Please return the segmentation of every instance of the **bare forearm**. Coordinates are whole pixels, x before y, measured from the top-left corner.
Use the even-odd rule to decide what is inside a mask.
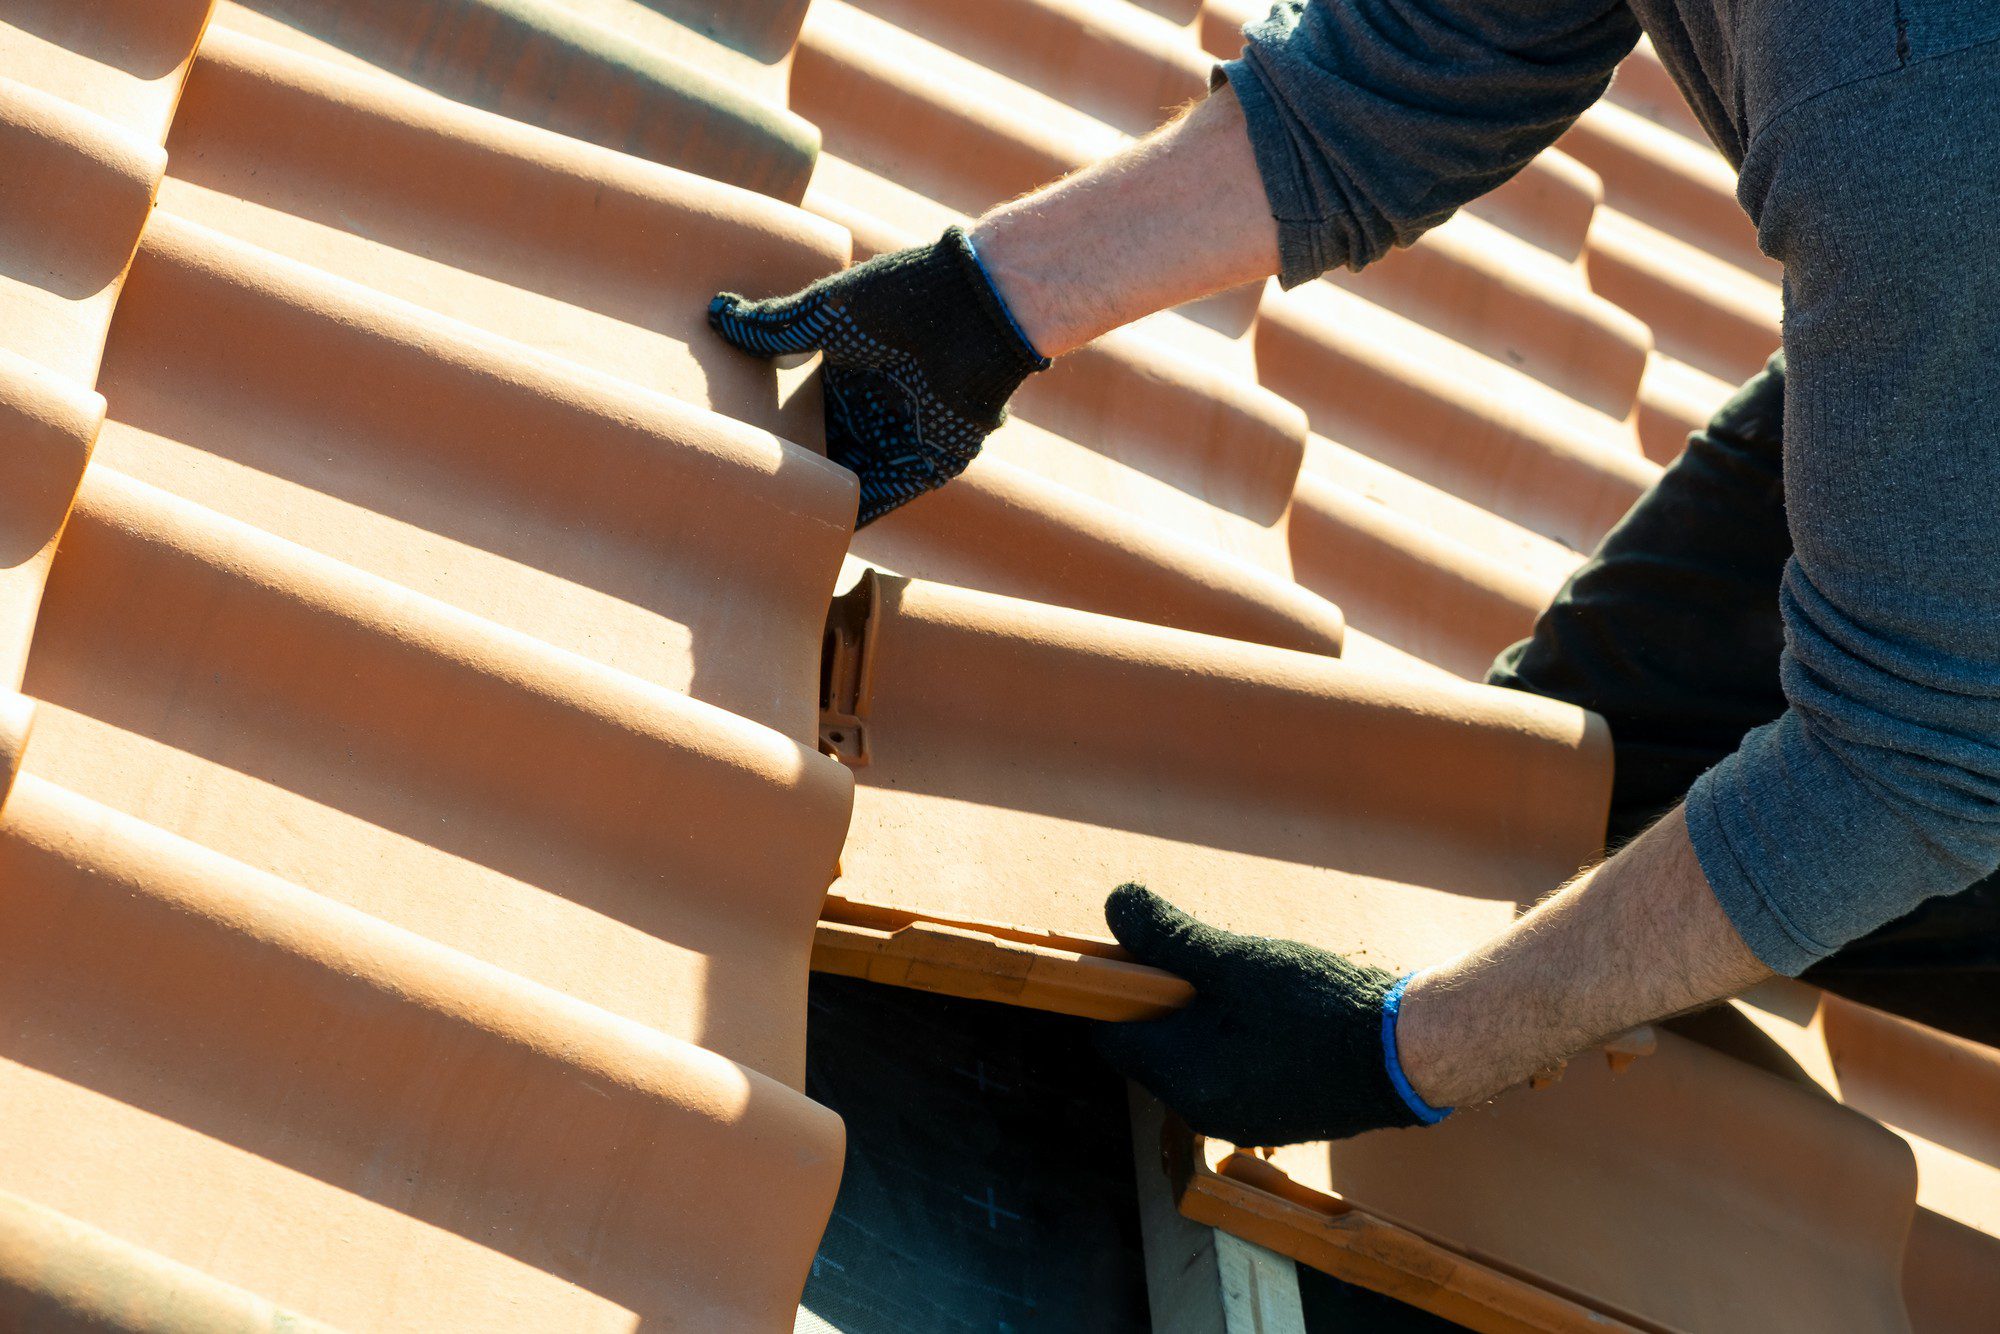
[[[1405,996],[1397,1033],[1405,1070],[1420,1095],[1437,1107],[1477,1102],[1625,1029],[1726,998],[1772,975],[1740,940],[1705,880],[1678,807],[1640,838],[1533,909],[1491,941],[1414,979]]]
[[[972,227],[972,242],[1037,349],[1048,357],[1060,355],[1134,319],[1276,273],[1278,241],[1239,105],[1225,86],[1179,118],[1118,154],[986,214]]]

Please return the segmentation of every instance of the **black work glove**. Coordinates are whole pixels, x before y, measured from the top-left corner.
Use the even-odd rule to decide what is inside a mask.
[[[1241,935],[1206,926],[1137,884],[1115,889],[1106,903],[1106,920],[1118,941],[1137,961],[1177,973],[1193,985],[1197,995],[1189,1006],[1159,1020],[1101,1025],[1096,1033],[1100,1048],[1122,1073],[1154,1093],[1197,1132],[1247,1147],[1345,1138],[1375,1129],[1416,1125],[1441,1119],[1444,1110],[1421,1116],[1392,1083],[1385,1046],[1384,1005],[1398,979],[1384,971],[1302,943]]]
[[[1047,367],[1018,330],[960,228],[951,227],[936,244],[883,255],[816,282],[792,296],[752,302],[730,292],[715,296],[708,309],[711,326],[734,346],[764,358],[821,351],[827,456],[860,476],[859,524],[865,524],[959,475],[1004,417],[1003,405],[1030,373]]]

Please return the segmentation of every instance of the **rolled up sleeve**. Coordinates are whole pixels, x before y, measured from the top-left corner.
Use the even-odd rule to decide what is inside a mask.
[[[1780,672],[1789,710],[1694,784],[1685,807],[1690,838],[1712,889],[1749,947],[1771,968],[1791,975],[1930,897],[1959,892],[2000,868],[2000,382],[2000,262],[1990,242],[2000,209],[2000,47],[1989,46],[1834,89],[1787,115],[1749,145],[1741,187],[1769,249],[1786,267],[1785,489],[1794,553],[1779,594],[1787,641]]]
[[[1624,0],[1568,0],[1532,5],[1515,0],[1286,0],[1246,29],[1243,55],[1218,67],[1243,106],[1257,163],[1279,231],[1282,285],[1293,287],[1338,266],[1360,268],[1449,218],[1457,208],[1500,185],[1558,137],[1604,91],[1616,63],[1635,46],[1640,30]]]

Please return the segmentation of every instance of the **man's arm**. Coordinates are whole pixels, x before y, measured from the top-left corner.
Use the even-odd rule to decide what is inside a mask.
[[[1710,889],[1689,841],[1678,806],[1639,838],[1538,905],[1490,941],[1415,976],[1405,992],[1397,1031],[1403,1067],[1416,1090],[1432,1105],[1451,1106],[1482,1100],[1577,1052],[1635,1026],[1719,1001],[1773,975],[1743,943]]]
[[[1233,92],[1225,86],[1150,136],[1089,168],[988,212],[970,231],[974,244],[1037,350],[1053,359],[1137,318],[1273,275],[1278,271],[1277,227],[1264,196],[1242,111]]]
[[[1004,404],[1026,377],[1066,351],[1133,319],[1272,274],[1277,266],[1276,232],[1235,95],[1224,89],[1149,136],[1099,163],[991,212],[966,233],[954,227],[935,244],[876,257],[789,296],[758,301],[723,292],[710,305],[710,325],[737,348],[766,358],[821,352],[827,455],[860,477],[859,524],[864,525],[957,476],[1004,418]]]
[[[1107,921],[1135,959],[1185,976],[1197,993],[1187,1008],[1160,1020],[1102,1026],[1099,1044],[1122,1071],[1157,1095],[1200,1132],[1251,1146],[1340,1138],[1376,1129],[1430,1123],[1460,1105],[1481,1101],[1596,1042],[1639,1024],[1720,1000],[1772,974],[1743,943],[1706,883],[1677,809],[1614,857],[1568,884],[1487,942],[1405,979],[1302,943],[1236,935],[1200,923],[1136,886],[1120,888],[1107,903]]]

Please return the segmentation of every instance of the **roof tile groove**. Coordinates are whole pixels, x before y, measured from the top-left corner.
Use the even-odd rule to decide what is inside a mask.
[[[1559,142],[1562,148],[1597,172],[1605,183],[1605,201],[1618,210],[1649,220],[1701,249],[1757,277],[1773,282],[1779,275],[1778,265],[1758,249],[1754,227],[1736,199],[1736,174],[1708,143],[1692,140],[1613,103],[1602,102],[1585,112]]]
[[[1659,467],[1639,455],[1631,426],[1591,411],[1544,386],[1327,284],[1312,284],[1266,301],[1256,336],[1261,380],[1305,409],[1315,430],[1579,550],[1588,550],[1654,480]]]
[[[720,50],[739,53],[769,67],[780,77],[773,87],[778,101],[783,101],[783,78],[810,0],[546,0],[552,4],[590,18],[647,43],[672,49],[685,45],[689,60],[737,75],[739,67]],[[689,42],[693,34],[706,40],[699,45]],[[754,83],[763,92],[764,79]]]
[[[834,1116],[758,1073],[565,998],[226,860],[27,775],[0,819],[0,881],[10,920],[0,972],[0,1124],[14,1148],[0,1165],[0,1186],[322,1320],[353,1327],[631,1329],[634,1319],[687,1329],[785,1328],[838,1176],[842,1134]]]
[[[1604,209],[1593,225],[1587,264],[1594,289],[1644,317],[1653,328],[1662,351],[1728,382],[1740,382],[1754,375],[1780,343],[1781,292],[1778,287],[1616,209]]]
[[[1301,478],[1290,523],[1296,573],[1301,584],[1328,597],[1373,634],[1402,649],[1473,680],[1480,680],[1499,651],[1527,634],[1560,585],[1560,579],[1539,578],[1517,566],[1496,559],[1339,483],[1310,474]]]
[[[841,470],[772,436],[422,313],[163,213],[149,229],[115,324],[101,384],[114,406],[103,457],[134,475],[545,640],[809,739],[819,623],[852,519],[853,480]],[[546,466],[559,446],[566,466]]]
[[[1187,357],[1169,356],[1141,331],[1117,331],[1069,355],[1022,387],[1010,409],[1025,419],[1097,450],[1264,527],[1278,524],[1303,460],[1307,426],[1302,411],[1251,381]]]
[[[1143,134],[1206,90],[1211,59],[1177,26],[1131,4],[1109,4],[1083,0],[855,0],[861,9],[949,48],[988,69],[1018,81],[1129,134]]]
[[[794,202],[803,192],[818,145],[817,131],[803,119],[668,51],[542,0],[244,0],[225,0],[218,10],[224,23],[307,51],[364,64],[464,102],[612,149],[683,168]]]
[[[1349,447],[1316,434],[1309,439],[1306,472],[1379,503],[1400,516],[1437,531],[1503,565],[1522,571],[1542,582],[1556,583],[1566,578],[1582,560],[1579,553],[1441,489],[1392,468]]]
[[[165,206],[242,238],[507,336],[807,442],[820,432],[812,394],[782,407],[770,369],[718,343],[705,325],[706,301],[716,290],[799,286],[838,267],[849,256],[846,236],[812,215],[739,189],[563,137],[219,28],[207,37],[171,142],[173,178],[162,191]]]
[[[1346,626],[1339,608],[1291,581],[1144,518],[1135,517],[1000,458],[982,456],[952,485],[902,509],[857,534],[853,554],[889,568],[1002,594],[1134,620],[1308,652],[1339,654]]]
[[[1235,929],[1309,939],[1393,966],[1475,937],[1560,880],[1595,848],[1608,787],[1608,753],[1601,725],[1583,713],[1506,691],[1368,673],[1338,662],[918,582],[879,578],[846,596],[870,602],[868,749],[832,920],[879,930],[904,918],[998,931],[999,937],[1077,954],[1102,994],[1092,1012],[1116,1011],[1132,970],[1096,968],[1107,951],[1102,898],[1115,883],[1137,877],[1206,918]],[[943,970],[966,994],[983,995],[983,973]],[[924,681],[959,682],[948,700]]]
[[[1575,1059],[1561,1082],[1545,1089],[1519,1088],[1427,1131],[1380,1131],[1335,1145],[1304,1145],[1278,1150],[1269,1159],[1226,1159],[1222,1169],[1329,1216],[1354,1208],[1644,1328],[1751,1333],[1780,1329],[1906,1330],[1898,1265],[1910,1219],[1915,1170],[1905,1147],[1874,1123],[1790,1082],[1669,1034],[1659,1034],[1657,1050],[1619,1075],[1598,1059]],[[1274,1239],[1281,1249],[1305,1238],[1289,1230]],[[1557,1327],[1591,1329],[1595,1321]]]
[[[221,853],[793,1082],[802,1076],[805,964],[812,922],[846,828],[852,781],[837,763],[755,724],[496,627],[125,478],[100,463],[90,470],[45,599],[25,688],[45,704],[26,770]]]
[[[1525,374],[1617,420],[1631,410],[1652,345],[1652,333],[1639,319],[1588,288],[1572,267],[1553,264],[1542,253],[1477,217],[1463,215],[1430,232],[1417,243],[1358,273],[1341,270],[1328,275],[1330,280]]]

